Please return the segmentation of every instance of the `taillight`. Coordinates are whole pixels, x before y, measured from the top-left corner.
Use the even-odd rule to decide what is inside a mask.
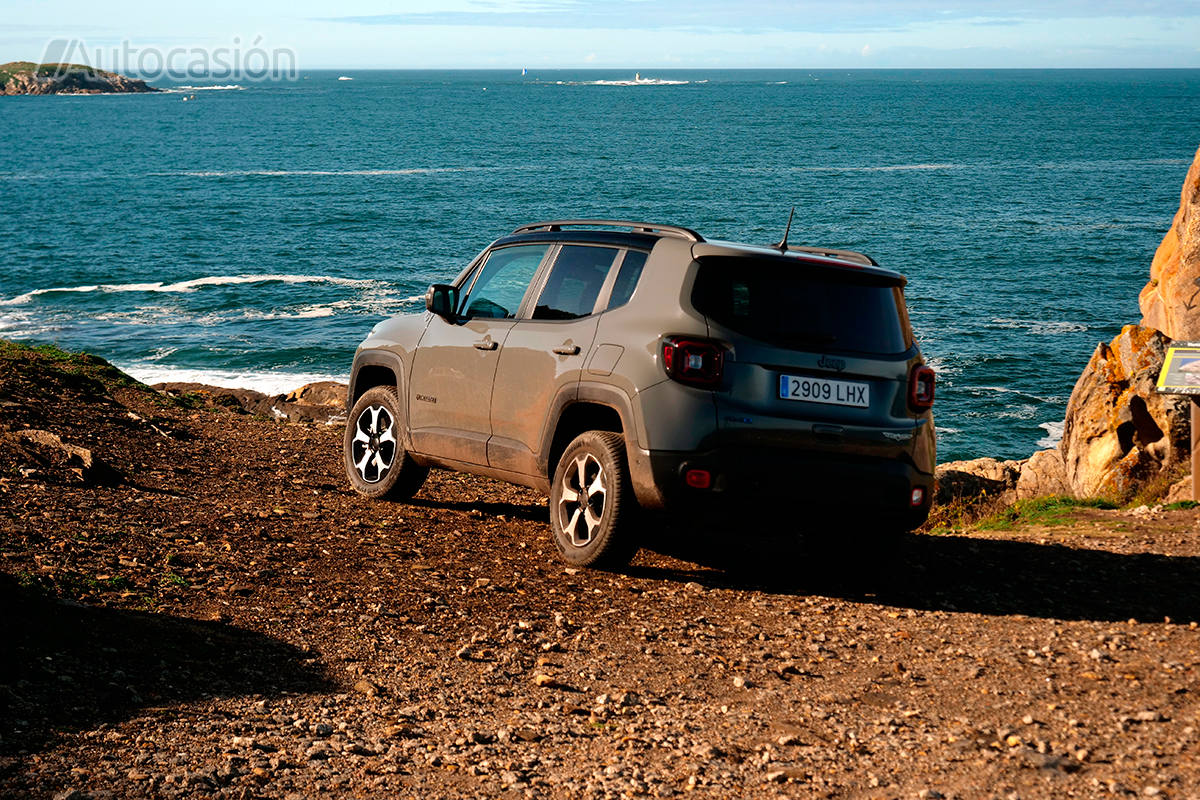
[[[914,368],[910,374],[909,380],[908,401],[910,409],[916,412],[923,412],[928,410],[933,406],[935,394],[935,374],[933,369],[924,365],[919,365]]]
[[[721,347],[710,341],[673,336],[663,338],[662,353],[664,369],[669,377],[682,383],[702,388],[713,389],[721,383],[724,353]]]

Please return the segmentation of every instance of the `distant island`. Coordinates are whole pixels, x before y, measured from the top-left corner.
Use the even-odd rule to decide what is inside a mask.
[[[160,91],[140,80],[84,65],[70,64],[37,64],[30,62],[10,62],[0,66],[0,95],[89,94],[127,93],[143,93]]]

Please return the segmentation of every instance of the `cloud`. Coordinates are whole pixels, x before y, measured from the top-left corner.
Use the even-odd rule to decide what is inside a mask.
[[[864,58],[868,57],[872,54],[872,50],[870,44],[865,44],[861,50],[861,54]]]
[[[590,52],[585,56],[583,60],[588,63],[592,63],[596,61],[597,57],[596,53]]]
[[[523,3],[476,2],[446,10],[335,17],[325,20],[360,25],[424,26],[467,26],[593,29],[703,29],[730,32],[801,32],[820,33],[901,31],[922,23],[967,22],[978,25],[1010,25],[1029,20],[1098,18],[1175,18],[1200,16],[1200,0],[1049,0],[1028,5],[1016,13],[1010,0],[977,0],[948,10],[941,0],[852,0],[836,4],[814,0],[748,0],[739,4],[722,0],[700,0],[669,2],[645,0],[549,0]]]

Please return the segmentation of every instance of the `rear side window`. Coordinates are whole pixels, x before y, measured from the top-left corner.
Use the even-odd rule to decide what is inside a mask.
[[[566,245],[561,248],[534,310],[533,319],[544,320],[569,320],[589,315],[593,312],[602,287],[618,252],[615,248],[575,245]]]
[[[804,350],[825,350],[894,355],[906,352],[911,344],[906,332],[902,289],[873,276],[846,270],[794,263],[781,264],[749,258],[714,258],[701,261],[692,299],[694,307],[717,323],[736,332],[776,346]]]
[[[632,296],[647,260],[649,254],[638,251],[627,251],[623,261],[609,301],[608,308],[612,309],[626,304]]]

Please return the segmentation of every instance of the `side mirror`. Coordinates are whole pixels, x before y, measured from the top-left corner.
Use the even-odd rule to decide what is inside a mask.
[[[458,289],[454,286],[443,284],[434,284],[428,288],[425,298],[426,309],[449,322],[455,321],[455,312],[458,302]]]

